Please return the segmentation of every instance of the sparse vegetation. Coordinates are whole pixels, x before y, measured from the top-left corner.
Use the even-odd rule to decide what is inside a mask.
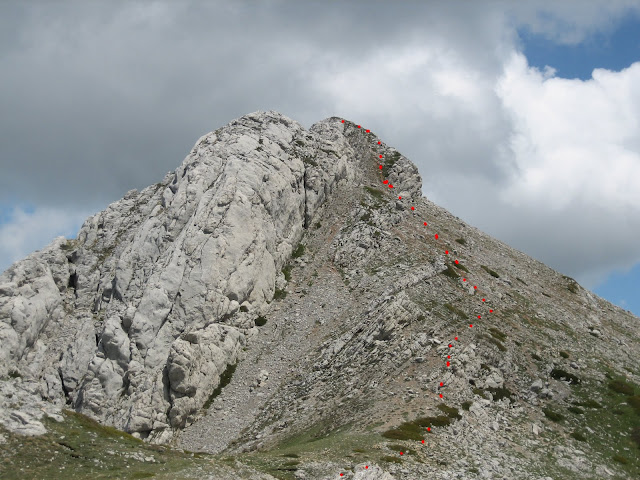
[[[608,386],[610,390],[614,391],[614,392],[630,396],[634,395],[634,390],[633,386],[622,379],[617,379],[609,382]]]
[[[292,266],[290,265],[286,265],[282,270],[282,272],[287,282],[291,281],[291,276]]]
[[[490,327],[489,330],[490,334],[494,337],[502,342],[506,341],[507,335],[495,327]]]
[[[629,463],[629,460],[625,457],[621,455],[617,454],[617,455],[612,456],[612,459],[617,462],[625,465]]]
[[[467,273],[470,273],[467,267],[460,263],[456,263],[458,264],[454,264],[455,267]]]
[[[580,432],[576,430],[577,431],[575,431],[571,433],[571,437],[572,437],[577,440],[582,442],[586,442],[587,440],[587,438]]]
[[[303,244],[299,244],[292,254],[292,258],[298,258],[303,256],[305,252],[305,245]]]
[[[440,410],[444,413],[449,417],[455,419],[460,419],[462,418],[457,408],[453,407],[450,407],[444,404],[438,404],[437,407]]]
[[[532,353],[532,355],[531,355],[534,360],[541,361],[544,359],[541,357],[536,353]]]
[[[397,457],[393,456],[387,456],[389,455],[381,457],[381,461],[383,462],[392,463],[402,463],[401,459]]]
[[[458,243],[462,245],[466,245],[466,240],[463,238],[457,238],[459,239],[454,240]]]
[[[267,321],[266,317],[262,316],[258,316],[255,320],[255,325],[260,327],[265,325],[267,322]]]
[[[208,409],[211,405],[215,399],[221,392],[224,387],[229,384],[236,369],[237,364],[228,364],[224,372],[220,377],[218,386],[215,389],[205,403],[203,407],[204,409]]]
[[[503,343],[499,340],[498,339],[488,335],[484,334],[479,334],[478,337],[486,340],[490,343],[496,346],[499,350],[503,352],[507,350],[507,349]]]
[[[562,369],[554,368],[549,375],[556,380],[565,380],[573,384],[578,384],[582,381],[578,377]]]
[[[567,407],[567,410],[572,413],[581,415],[584,414],[584,410],[576,406],[571,406]]]
[[[503,399],[504,398],[509,398],[511,399],[513,394],[512,393],[509,389],[503,386],[504,387],[495,388],[491,388],[487,389],[492,395],[494,401],[498,401]]]
[[[500,278],[500,275],[496,272],[488,267],[484,265],[481,265],[482,270],[483,269],[492,276],[496,278]]]
[[[463,410],[468,411],[470,408],[472,404],[472,402],[470,401],[466,401],[462,403],[461,406]]]
[[[442,272],[444,275],[454,280],[459,278],[459,276],[449,263],[447,266],[447,269]]]
[[[518,277],[516,277],[516,280],[525,285],[528,285],[525,281]]]
[[[366,191],[372,196],[376,199],[381,200],[383,199],[383,195],[384,195],[382,191],[378,189],[367,186],[364,186],[365,191]]]
[[[448,303],[444,304],[444,307],[452,313],[462,318],[464,318],[468,315],[465,312],[452,305]]]
[[[550,420],[554,422],[560,422],[564,420],[564,416],[557,412],[549,408],[544,408],[543,411],[544,415]]]
[[[243,312],[248,312],[249,310],[247,306],[243,305],[241,306],[240,307],[240,311]]]
[[[401,154],[398,152],[393,152],[390,154],[384,156],[382,166],[383,164],[382,174],[384,178],[388,177],[391,169],[400,158]]]
[[[569,354],[568,352],[564,351],[560,351],[559,353],[561,357],[566,358],[564,359],[568,359],[570,355]]]
[[[276,288],[274,293],[274,297],[272,297],[276,300],[278,300],[286,298],[287,294],[286,290]]]

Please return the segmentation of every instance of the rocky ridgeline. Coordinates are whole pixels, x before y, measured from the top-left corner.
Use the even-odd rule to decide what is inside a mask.
[[[255,471],[293,471],[298,479],[522,478],[629,478],[633,468],[620,460],[632,458],[633,405],[640,406],[638,359],[640,355],[639,319],[595,296],[570,279],[468,225],[421,196],[421,178],[414,164],[367,130],[334,116],[308,129],[275,112],[257,112],[201,138],[179,168],[161,182],[138,193],[134,191],[85,222],[76,241],[61,238],[11,267],[0,278],[0,421],[11,432],[43,434],[42,415],[60,420],[60,408],[67,406],[154,443],[170,443],[185,450],[229,454],[237,468],[249,468],[237,478],[275,478]],[[191,473],[214,479],[229,477],[200,470]],[[243,455],[253,455],[250,468],[243,464]]]
[[[205,402],[228,364],[235,363],[248,337],[255,334],[254,319],[267,311],[282,269],[318,209],[341,183],[357,181],[363,160],[371,157],[368,143],[355,135],[345,136],[345,125],[328,118],[307,131],[299,124],[275,112],[258,112],[235,120],[227,126],[200,138],[181,166],[158,183],[139,192],[134,190],[85,222],[76,240],[56,239],[52,244],[10,267],[0,278],[0,375],[11,379],[2,384],[3,399],[23,399],[21,410],[4,409],[1,419],[8,428],[24,432],[43,432],[37,419],[43,398],[48,406],[67,404],[102,421],[141,436],[166,441],[173,429],[184,427]],[[405,176],[416,193],[421,186],[416,167],[398,164],[396,176]]]

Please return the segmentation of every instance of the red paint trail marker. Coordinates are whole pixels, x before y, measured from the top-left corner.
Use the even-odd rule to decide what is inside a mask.
[[[447,345],[450,347],[448,348],[452,348],[452,344]]]
[[[371,131],[368,129],[365,131],[368,133]]]
[[[398,197],[400,201],[402,198],[401,196]]]
[[[391,184],[389,184],[389,188],[393,188],[393,185]]]
[[[383,183],[384,184],[388,184],[388,180],[384,180]]]
[[[482,302],[485,302],[487,300],[484,298],[483,297]]]
[[[457,341],[458,339],[457,335],[454,339],[455,340]]]
[[[411,209],[412,211],[416,209],[412,206]]]
[[[468,326],[471,328],[474,326],[471,324]]]
[[[424,222],[424,226],[427,226],[427,222]]]
[[[378,141],[378,145],[382,144],[381,143],[381,141]]]
[[[357,128],[361,128],[361,126],[359,125],[357,125]]]
[[[439,397],[442,398],[443,398],[443,394],[439,394]]]
[[[400,453],[401,457],[403,454],[402,450]]]
[[[481,315],[478,315],[478,319],[481,319]]]
[[[345,122],[344,118],[342,121],[341,119],[341,123],[345,123]]]
[[[452,357],[449,355],[446,357],[449,359]]]
[[[459,264],[459,261],[457,260],[455,260],[455,264]]]
[[[438,239],[439,238],[437,233],[436,235],[435,233],[435,239]]]
[[[424,438],[422,441],[423,445],[425,442]]]
[[[490,309],[490,313],[493,313],[493,311],[494,310]]]
[[[430,433],[431,429],[430,427],[429,427],[427,427],[427,431],[429,431]]]
[[[474,286],[474,289],[477,289],[477,286]]]
[[[450,366],[450,362],[448,360],[446,363],[447,368],[448,367]]]
[[[381,154],[380,153],[379,158],[383,158],[383,155]]]
[[[447,251],[446,249],[445,254],[448,255],[449,253],[448,249]]]
[[[340,476],[344,476],[344,473],[340,473]]]
[[[466,278],[463,278],[463,282],[466,282]]]
[[[442,387],[444,385],[443,382],[440,382],[440,387]]]
[[[379,165],[379,169],[383,169],[383,166],[381,165]]]

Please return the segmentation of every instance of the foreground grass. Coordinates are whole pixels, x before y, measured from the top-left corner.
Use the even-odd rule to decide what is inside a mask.
[[[7,443],[0,445],[0,478],[7,480],[20,479],[53,479],[70,478],[77,479],[154,478],[170,479],[192,478],[199,468],[205,471],[217,470],[213,457],[205,454],[178,451],[162,446],[149,445],[125,433],[113,428],[100,425],[87,417],[74,412],[64,411],[65,421],[60,423],[50,420],[43,420],[48,431],[44,436],[28,437],[14,435],[2,430]]]

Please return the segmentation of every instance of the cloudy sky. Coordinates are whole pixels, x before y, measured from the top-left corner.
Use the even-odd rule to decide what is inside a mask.
[[[423,194],[468,222],[558,270],[615,303],[640,315],[640,13],[637,0],[508,2],[453,2],[349,0],[296,1],[65,2],[9,1],[0,2],[0,270],[61,234],[74,238],[83,220],[131,190],[153,184],[179,165],[198,138],[240,116],[258,110],[277,110],[307,126],[335,114],[364,125],[415,162],[424,178]]]

